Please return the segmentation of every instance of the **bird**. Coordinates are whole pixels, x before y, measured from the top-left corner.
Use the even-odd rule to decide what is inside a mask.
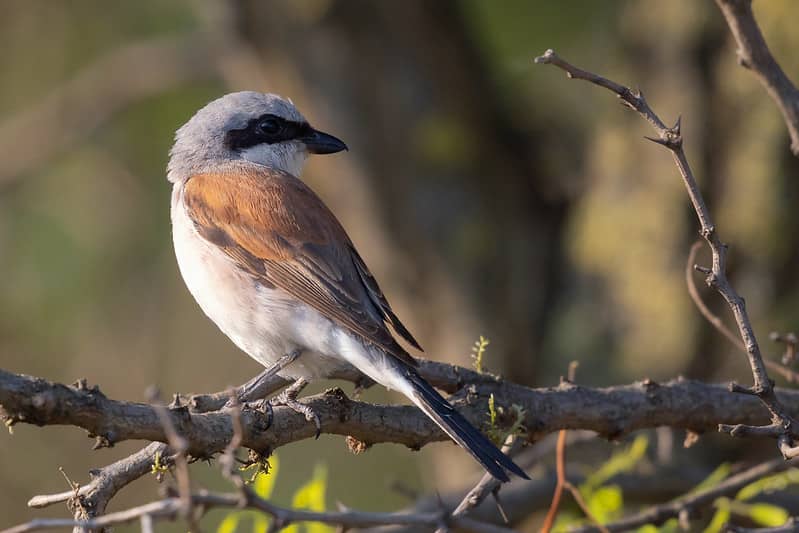
[[[289,98],[255,91],[240,91],[220,96],[197,111],[176,133],[167,166],[167,179],[172,183],[171,216],[174,249],[182,279],[201,309],[236,346],[265,367],[260,379],[276,375],[294,381],[276,400],[302,413],[320,429],[318,416],[296,398],[308,381],[327,378],[336,371],[353,367],[368,378],[408,397],[454,441],[469,452],[494,478],[507,483],[510,473],[529,480],[526,473],[465,418],[418,373],[419,362],[402,347],[389,328],[416,350],[422,347],[397,317],[356,247],[334,214],[300,177],[304,162],[311,154],[332,154],[348,150],[347,145],[336,137],[313,128]]]

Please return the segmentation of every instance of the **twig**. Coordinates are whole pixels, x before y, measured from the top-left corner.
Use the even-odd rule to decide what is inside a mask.
[[[713,313],[707,306],[703,300],[694,281],[694,274],[697,270],[696,255],[703,245],[703,241],[697,241],[691,246],[685,268],[685,274],[687,289],[692,300],[697,308],[706,320],[734,345],[742,351],[746,353],[746,347],[738,336],[724,324],[721,318]]]
[[[589,508],[578,488],[574,486],[571,482],[565,479],[564,486],[570,492],[575,501],[592,524],[602,533],[610,533],[607,527],[599,522],[597,518],[593,514]]]
[[[559,507],[563,491],[564,485],[566,481],[565,472],[565,457],[566,437],[567,433],[565,430],[561,430],[558,435],[556,458],[556,465],[557,481],[550,506],[541,528],[541,533],[549,533],[553,527]]]
[[[181,510],[182,517],[187,520],[191,532],[196,533],[200,531],[193,514],[194,504],[192,500],[191,484],[187,457],[188,443],[177,431],[167,410],[160,402],[158,390],[151,386],[147,393],[148,398],[152,405],[162,426],[169,445],[175,454],[174,458],[179,497],[182,503]]]
[[[582,496],[578,488],[568,481],[566,474],[566,443],[567,431],[561,430],[558,436],[556,455],[557,482],[553,495],[552,501],[541,529],[541,533],[549,533],[554,525],[557,514],[564,489],[568,490],[576,502],[583,512],[601,533],[608,533],[607,528],[598,521],[589,508]]]
[[[103,514],[109,501],[126,485],[151,471],[154,456],[159,453],[167,463],[171,461],[166,444],[158,442],[149,445],[130,456],[113,463],[101,469],[90,471],[90,482],[81,486],[77,492],[77,499],[75,491],[67,491],[60,493],[48,495],[34,496],[28,503],[28,507],[39,508],[62,502],[71,502],[70,506],[74,511],[74,519],[86,519],[96,517]]]
[[[262,511],[272,516],[281,524],[304,522],[318,522],[350,528],[386,525],[412,525],[435,526],[439,524],[441,517],[440,512],[416,513],[380,513],[353,511],[335,512],[318,512],[290,509],[277,506],[256,496],[252,496],[244,503],[244,508]],[[133,522],[139,520],[144,516],[149,516],[151,520],[175,519],[181,515],[183,506],[181,498],[171,497],[158,501],[149,503],[89,520],[55,519],[35,519],[23,524],[4,530],[0,533],[21,533],[49,529],[72,527],[94,529]],[[241,497],[237,494],[200,491],[190,495],[192,502],[203,509],[218,508],[242,508]],[[512,533],[510,529],[483,523],[463,517],[453,519],[453,525],[479,533]]]
[[[744,302],[731,285],[726,276],[726,260],[727,246],[721,242],[710,214],[684,152],[679,118],[673,127],[667,127],[649,106],[641,92],[636,91],[593,73],[575,67],[555,54],[554,50],[547,50],[543,56],[535,58],[536,63],[551,64],[565,71],[569,77],[584,80],[612,91],[629,107],[639,113],[655,129],[657,136],[648,139],[667,148],[673,156],[700,224],[700,233],[709,246],[712,254],[712,268],[705,270],[707,284],[714,289],[725,299],[733,314],[746,350],[754,382],[752,388],[745,388],[733,383],[729,390],[757,396],[770,412],[772,424],[761,428],[768,429],[767,434],[776,438],[783,437],[790,442],[794,436],[794,420],[777,399],[773,383],[769,377]],[[725,424],[720,424],[718,430],[741,436],[754,428]],[[792,442],[787,447],[781,446],[783,452],[792,450]]]
[[[783,471],[793,467],[798,463],[794,461],[784,461],[781,457],[759,464],[730,477],[711,488],[681,497],[671,502],[649,508],[641,512],[605,526],[608,531],[615,532],[632,530],[647,524],[660,525],[672,518],[676,518],[682,513],[701,508],[711,504],[718,498],[737,491],[747,485],[765,476]],[[573,533],[586,533],[598,530],[592,526],[587,526],[573,531]]]
[[[795,156],[799,156],[799,90],[790,80],[772,55],[754,17],[750,0],[715,0],[725,19],[738,46],[737,54],[740,65],[751,70],[781,111],[791,139],[791,150]]]
[[[746,353],[746,347],[738,336],[724,324],[721,318],[710,310],[703,300],[694,281],[694,272],[697,271],[696,259],[696,255],[704,243],[701,241],[696,241],[691,247],[685,269],[686,284],[691,298],[697,308],[706,320],[712,325],[727,339],[742,352]],[[781,375],[787,381],[791,383],[799,383],[799,373],[795,372],[783,365],[766,358],[764,361],[767,367]]]
[[[504,521],[508,521],[507,517],[499,502],[498,492],[502,484],[490,474],[486,473],[482,477],[478,483],[469,491],[451,514],[452,517],[466,516],[472,510],[481,504],[489,495],[493,495]],[[521,446],[522,441],[513,435],[509,435],[506,440],[502,448],[502,452],[512,456]]]

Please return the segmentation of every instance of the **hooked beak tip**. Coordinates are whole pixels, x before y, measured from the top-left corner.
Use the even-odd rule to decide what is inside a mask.
[[[341,140],[334,136],[314,129],[310,134],[301,139],[308,151],[313,154],[331,154],[343,151],[348,151],[347,145]]]

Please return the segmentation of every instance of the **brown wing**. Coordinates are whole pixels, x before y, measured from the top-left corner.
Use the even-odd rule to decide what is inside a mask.
[[[376,345],[403,362],[415,366],[419,364],[396,341],[386,326],[385,321],[389,322],[399,334],[418,349],[418,343],[394,314],[376,282],[336,218],[310,188],[292,176],[274,171],[250,171],[244,172],[203,174],[192,176],[185,185],[183,201],[189,215],[201,235],[221,248],[242,268],[266,286],[280,288],[367,341]]]

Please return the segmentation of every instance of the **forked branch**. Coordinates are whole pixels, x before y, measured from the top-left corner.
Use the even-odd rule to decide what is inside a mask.
[[[553,65],[565,71],[570,78],[581,79],[607,89],[616,94],[626,106],[634,110],[654,127],[657,136],[648,139],[668,149],[672,154],[699,222],[701,235],[709,246],[712,256],[712,268],[698,267],[706,276],[706,283],[717,291],[725,300],[733,315],[746,351],[754,382],[752,388],[745,388],[733,383],[729,386],[732,391],[757,396],[767,408],[771,416],[771,424],[764,426],[736,425],[720,424],[719,429],[735,436],[752,435],[772,436],[778,439],[779,449],[787,459],[799,455],[799,448],[793,447],[793,440],[796,436],[794,419],[785,409],[777,398],[748,315],[744,301],[731,285],[726,275],[726,262],[727,246],[721,240],[684,151],[679,117],[673,127],[667,127],[646,101],[642,92],[633,90],[601,76],[578,68],[565,61],[551,49],[535,59],[536,63]]]

